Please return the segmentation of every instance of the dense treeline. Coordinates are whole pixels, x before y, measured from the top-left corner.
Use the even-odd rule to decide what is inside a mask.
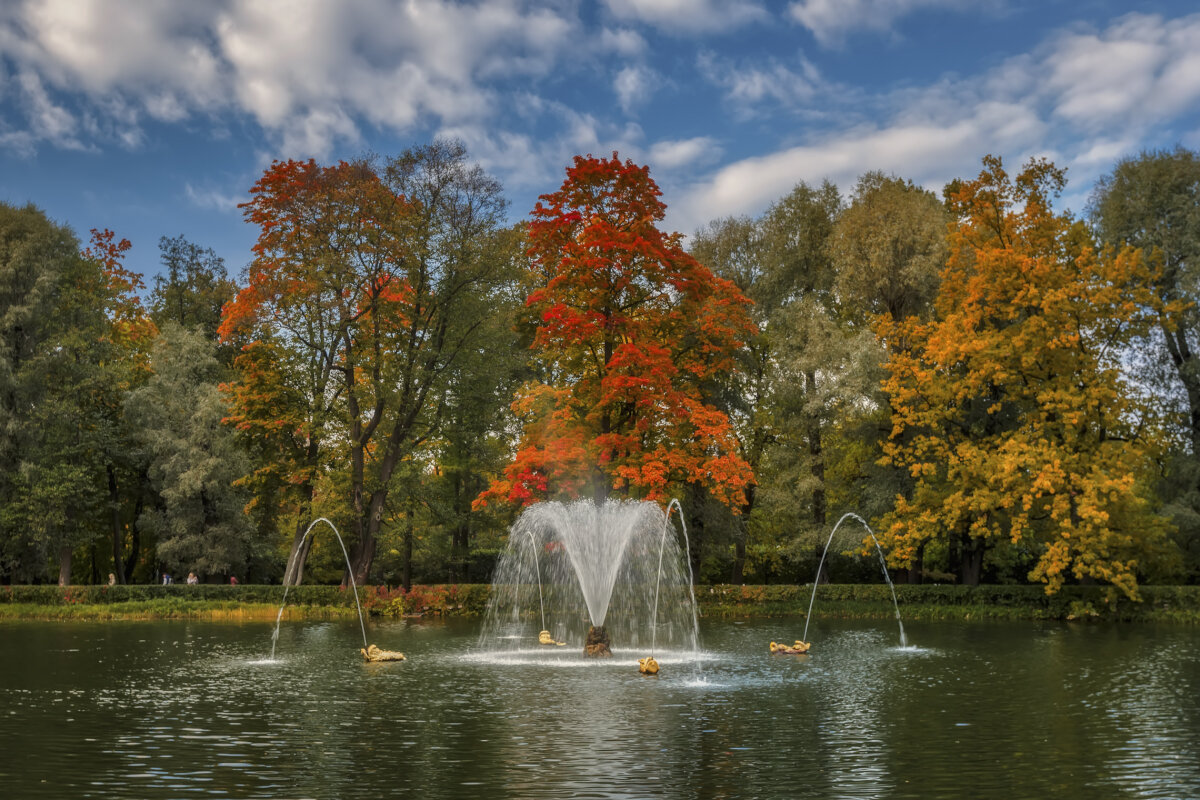
[[[356,581],[395,584],[486,581],[509,524],[524,503],[559,497],[681,499],[700,581],[773,583],[810,581],[833,523],[850,510],[870,521],[897,575],[911,582],[1103,584],[1135,597],[1139,582],[1195,583],[1200,575],[1200,282],[1200,158],[1186,150],[1148,152],[1121,161],[1096,186],[1083,219],[1054,209],[1065,173],[1037,159],[1011,175],[997,157],[985,157],[980,174],[951,182],[940,197],[899,177],[868,172],[846,197],[834,185],[799,185],[759,216],[714,220],[688,240],[660,229],[665,210],[647,168],[617,159],[577,158],[560,189],[544,196],[525,223],[510,226],[503,191],[456,143],[439,141],[396,156],[337,163],[275,162],[252,188],[242,211],[259,238],[237,281],[212,251],[179,237],[160,240],[162,268],[150,288],[121,265],[128,243],[96,230],[87,244],[35,208],[0,205],[0,578],[2,583],[144,583],[195,572],[204,582],[340,582],[347,571],[339,543],[322,530],[303,537],[313,519],[328,517],[344,536]],[[864,556],[862,527],[844,526],[825,569],[834,581],[875,580],[879,564]]]

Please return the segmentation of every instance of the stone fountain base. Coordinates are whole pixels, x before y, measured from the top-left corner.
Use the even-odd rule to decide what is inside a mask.
[[[605,658],[612,657],[612,652],[610,646],[610,639],[606,629],[602,626],[591,626],[588,631],[585,643],[584,653],[586,657],[601,658]]]

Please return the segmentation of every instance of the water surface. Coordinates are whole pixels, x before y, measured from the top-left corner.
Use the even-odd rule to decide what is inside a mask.
[[[242,797],[737,798],[1198,798],[1200,789],[1200,633],[1188,627],[1051,624],[907,624],[909,648],[900,648],[894,623],[815,620],[810,629],[811,656],[771,656],[766,643],[796,639],[804,620],[703,624],[703,657],[662,652],[663,673],[654,679],[638,675],[634,662],[643,654],[614,644],[618,658],[597,665],[558,651],[544,660],[532,645],[527,655],[496,660],[478,650],[478,626],[471,623],[374,623],[367,636],[382,647],[407,651],[409,662],[364,665],[357,622],[287,623],[281,633],[275,662],[266,662],[272,625],[197,622],[5,623],[0,629],[0,796],[106,798]]]

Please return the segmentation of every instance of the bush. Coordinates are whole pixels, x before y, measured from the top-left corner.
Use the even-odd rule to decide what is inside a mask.
[[[1142,602],[1133,602],[1102,586],[1067,586],[1054,595],[1046,595],[1042,586],[1004,585],[977,586],[900,584],[894,587],[902,615],[909,618],[946,619],[950,618],[1073,619],[1098,618],[1129,621],[1155,620],[1200,622],[1200,586],[1142,586]],[[282,604],[285,587],[274,585],[203,585],[82,586],[0,586],[0,603],[32,607],[64,607],[153,601],[155,608],[170,608],[172,603],[208,604],[218,606]],[[410,591],[386,586],[359,587],[360,599],[365,613],[383,616],[483,616],[491,588],[485,584],[414,585]],[[768,617],[806,614],[812,594],[812,585],[696,586],[696,596],[701,613],[710,617]],[[832,616],[885,616],[893,613],[891,589],[885,584],[818,584],[814,612]],[[354,593],[339,586],[307,585],[288,589],[286,605],[316,610],[354,608]]]

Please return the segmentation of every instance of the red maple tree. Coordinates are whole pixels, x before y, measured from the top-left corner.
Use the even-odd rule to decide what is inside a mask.
[[[527,297],[527,306],[536,321],[535,349],[543,378],[525,385],[512,406],[524,423],[522,442],[512,462],[476,503],[499,499],[524,505],[549,496],[607,496],[611,492],[654,500],[666,497],[672,484],[701,484],[729,506],[737,507],[742,489],[753,479],[750,468],[739,455],[729,418],[705,397],[704,381],[735,366],[732,356],[752,330],[746,310],[749,302],[731,282],[718,278],[683,249],[680,235],[659,230],[666,209],[647,167],[620,160],[615,152],[610,159],[577,156],[558,192],[540,197],[528,224],[528,255],[541,286]]]

